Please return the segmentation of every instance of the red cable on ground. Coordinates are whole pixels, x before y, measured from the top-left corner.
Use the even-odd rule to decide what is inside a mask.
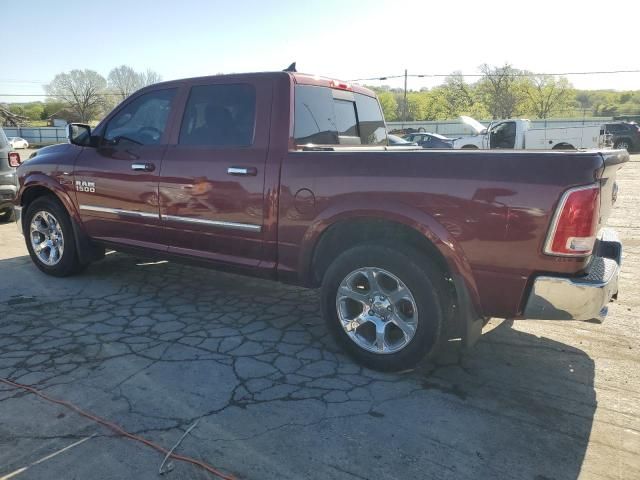
[[[15,388],[23,389],[36,395],[50,402],[64,406],[74,411],[80,415],[106,427],[123,436],[144,444],[166,455],[169,454],[169,450],[151,441],[139,436],[130,433],[126,431],[121,427],[98,416],[86,412],[68,401],[56,399],[49,396],[32,387],[14,382],[6,379],[0,378],[0,382]],[[171,458],[198,466],[224,480],[235,480],[237,478],[221,472],[210,465],[194,458],[173,453],[168,456]]]

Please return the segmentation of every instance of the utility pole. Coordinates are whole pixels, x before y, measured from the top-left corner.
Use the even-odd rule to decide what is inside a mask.
[[[404,128],[404,124],[407,120],[408,107],[407,102],[407,69],[405,69],[404,74],[404,89],[403,110],[403,123],[402,128]]]

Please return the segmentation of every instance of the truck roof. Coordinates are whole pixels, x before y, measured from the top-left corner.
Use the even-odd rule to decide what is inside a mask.
[[[273,72],[262,72],[240,73],[214,75],[179,79],[162,82],[152,85],[150,87],[179,85],[184,82],[188,82],[206,80],[212,80],[222,78],[236,78],[239,80],[246,78],[266,77],[265,78],[287,75],[291,77],[296,84],[305,85],[312,85],[347,90],[373,97],[375,97],[375,92],[365,87],[349,83],[342,80],[334,79],[317,75],[294,72],[277,71]]]

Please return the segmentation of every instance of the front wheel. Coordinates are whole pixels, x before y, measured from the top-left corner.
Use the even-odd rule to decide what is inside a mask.
[[[27,247],[32,260],[41,271],[50,275],[60,277],[72,275],[81,269],[81,265],[78,260],[74,235],[70,219],[66,211],[58,201],[48,196],[35,199],[28,208],[24,221],[24,231]]]
[[[364,366],[378,370],[394,371],[414,367],[424,356],[434,356],[440,343],[447,301],[447,293],[442,272],[424,254],[409,248],[401,251],[389,246],[368,244],[355,247],[343,253],[331,264],[324,277],[321,294],[323,314],[328,327],[339,345]]]

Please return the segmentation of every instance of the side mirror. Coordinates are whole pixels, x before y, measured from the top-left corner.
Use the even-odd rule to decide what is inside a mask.
[[[89,125],[76,123],[72,123],[67,125],[66,130],[67,138],[69,143],[80,146],[93,146],[91,136],[91,129]]]
[[[488,129],[484,128],[486,129],[483,129],[480,133],[480,135],[486,135],[488,133]]]
[[[15,152],[9,152],[8,156],[9,164],[11,167],[16,168],[21,165],[22,161],[20,156],[19,153]]]

